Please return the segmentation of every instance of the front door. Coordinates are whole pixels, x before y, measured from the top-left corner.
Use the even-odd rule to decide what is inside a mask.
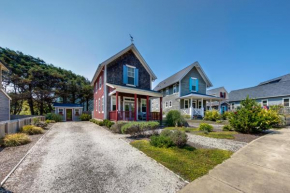
[[[72,121],[72,109],[66,109],[66,121]]]
[[[135,114],[134,102],[129,101],[131,102],[124,101],[126,102],[124,102],[125,118],[127,120],[134,120],[134,112]]]

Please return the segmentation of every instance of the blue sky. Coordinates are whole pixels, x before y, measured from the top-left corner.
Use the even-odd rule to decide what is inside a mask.
[[[158,77],[154,84],[155,85],[160,81],[196,61],[199,62],[215,87],[225,86],[228,91],[255,85],[262,81],[289,73],[290,69],[290,1],[220,0],[209,1],[205,0],[169,0],[159,1],[153,0],[139,1],[133,0],[103,1],[79,1],[67,0],[56,1],[52,0],[48,1],[27,0],[25,1],[1,1],[0,22],[0,46],[5,47],[38,57],[49,63],[65,68],[91,79],[99,63],[105,60],[130,44],[129,33],[133,35],[137,48]]]

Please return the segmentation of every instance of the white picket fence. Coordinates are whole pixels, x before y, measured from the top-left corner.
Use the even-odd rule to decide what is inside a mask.
[[[25,125],[29,125],[33,123],[33,119],[37,118],[41,121],[45,121],[45,117],[43,116],[35,116],[33,117],[25,118],[13,120],[0,122],[0,138],[4,137],[7,134],[11,134],[19,132],[21,128]]]

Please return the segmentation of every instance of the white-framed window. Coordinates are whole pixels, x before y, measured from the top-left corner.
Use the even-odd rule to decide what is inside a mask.
[[[184,107],[185,109],[189,108],[189,100],[188,99],[184,99]]]
[[[169,101],[169,107],[172,107],[172,101]]]
[[[231,105],[231,109],[234,110],[235,106],[235,104],[233,102]]]
[[[99,81],[99,89],[101,89],[102,85],[102,76],[100,76]]]
[[[169,88],[167,86],[166,91],[166,95],[169,95]]]
[[[173,87],[173,94],[177,93],[177,86],[175,84]]]
[[[201,101],[198,101],[198,107],[200,110],[201,106]]]
[[[98,112],[100,113],[101,104],[100,99],[99,97],[98,102]]]
[[[168,101],[166,101],[165,104],[165,108],[168,108]]]
[[[284,98],[283,101],[283,106],[286,107],[290,107],[290,98]]]
[[[76,117],[77,116],[80,114],[80,109],[74,109]]]
[[[59,114],[63,114],[64,110],[63,108],[59,108],[58,111]]]
[[[102,96],[102,112],[104,112],[104,96]]]
[[[98,83],[96,81],[95,88],[95,92],[99,91],[98,90]]]
[[[267,106],[268,106],[268,100],[262,100],[261,103],[262,107]]]
[[[146,103],[146,99],[141,99],[141,112],[146,112],[147,108]]]
[[[96,100],[95,103],[96,107],[96,111],[98,111],[98,100]]]
[[[132,67],[127,65],[127,69],[128,83],[130,85],[135,85],[135,68]]]
[[[198,79],[193,77],[191,77],[190,80],[190,90],[194,92],[197,92],[198,90]]]
[[[112,96],[111,101],[111,110],[114,111],[116,110],[116,96]]]

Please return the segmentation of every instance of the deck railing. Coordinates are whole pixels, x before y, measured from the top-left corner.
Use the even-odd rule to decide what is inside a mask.
[[[133,111],[118,111],[118,117],[118,121],[134,121],[136,113]],[[160,120],[160,113],[158,112],[150,112],[149,115],[149,120]],[[110,110],[109,115],[110,120],[115,121],[117,120],[116,117],[116,111],[111,111]],[[145,116],[139,115],[140,116],[136,118],[142,120],[146,120],[146,114]]]

